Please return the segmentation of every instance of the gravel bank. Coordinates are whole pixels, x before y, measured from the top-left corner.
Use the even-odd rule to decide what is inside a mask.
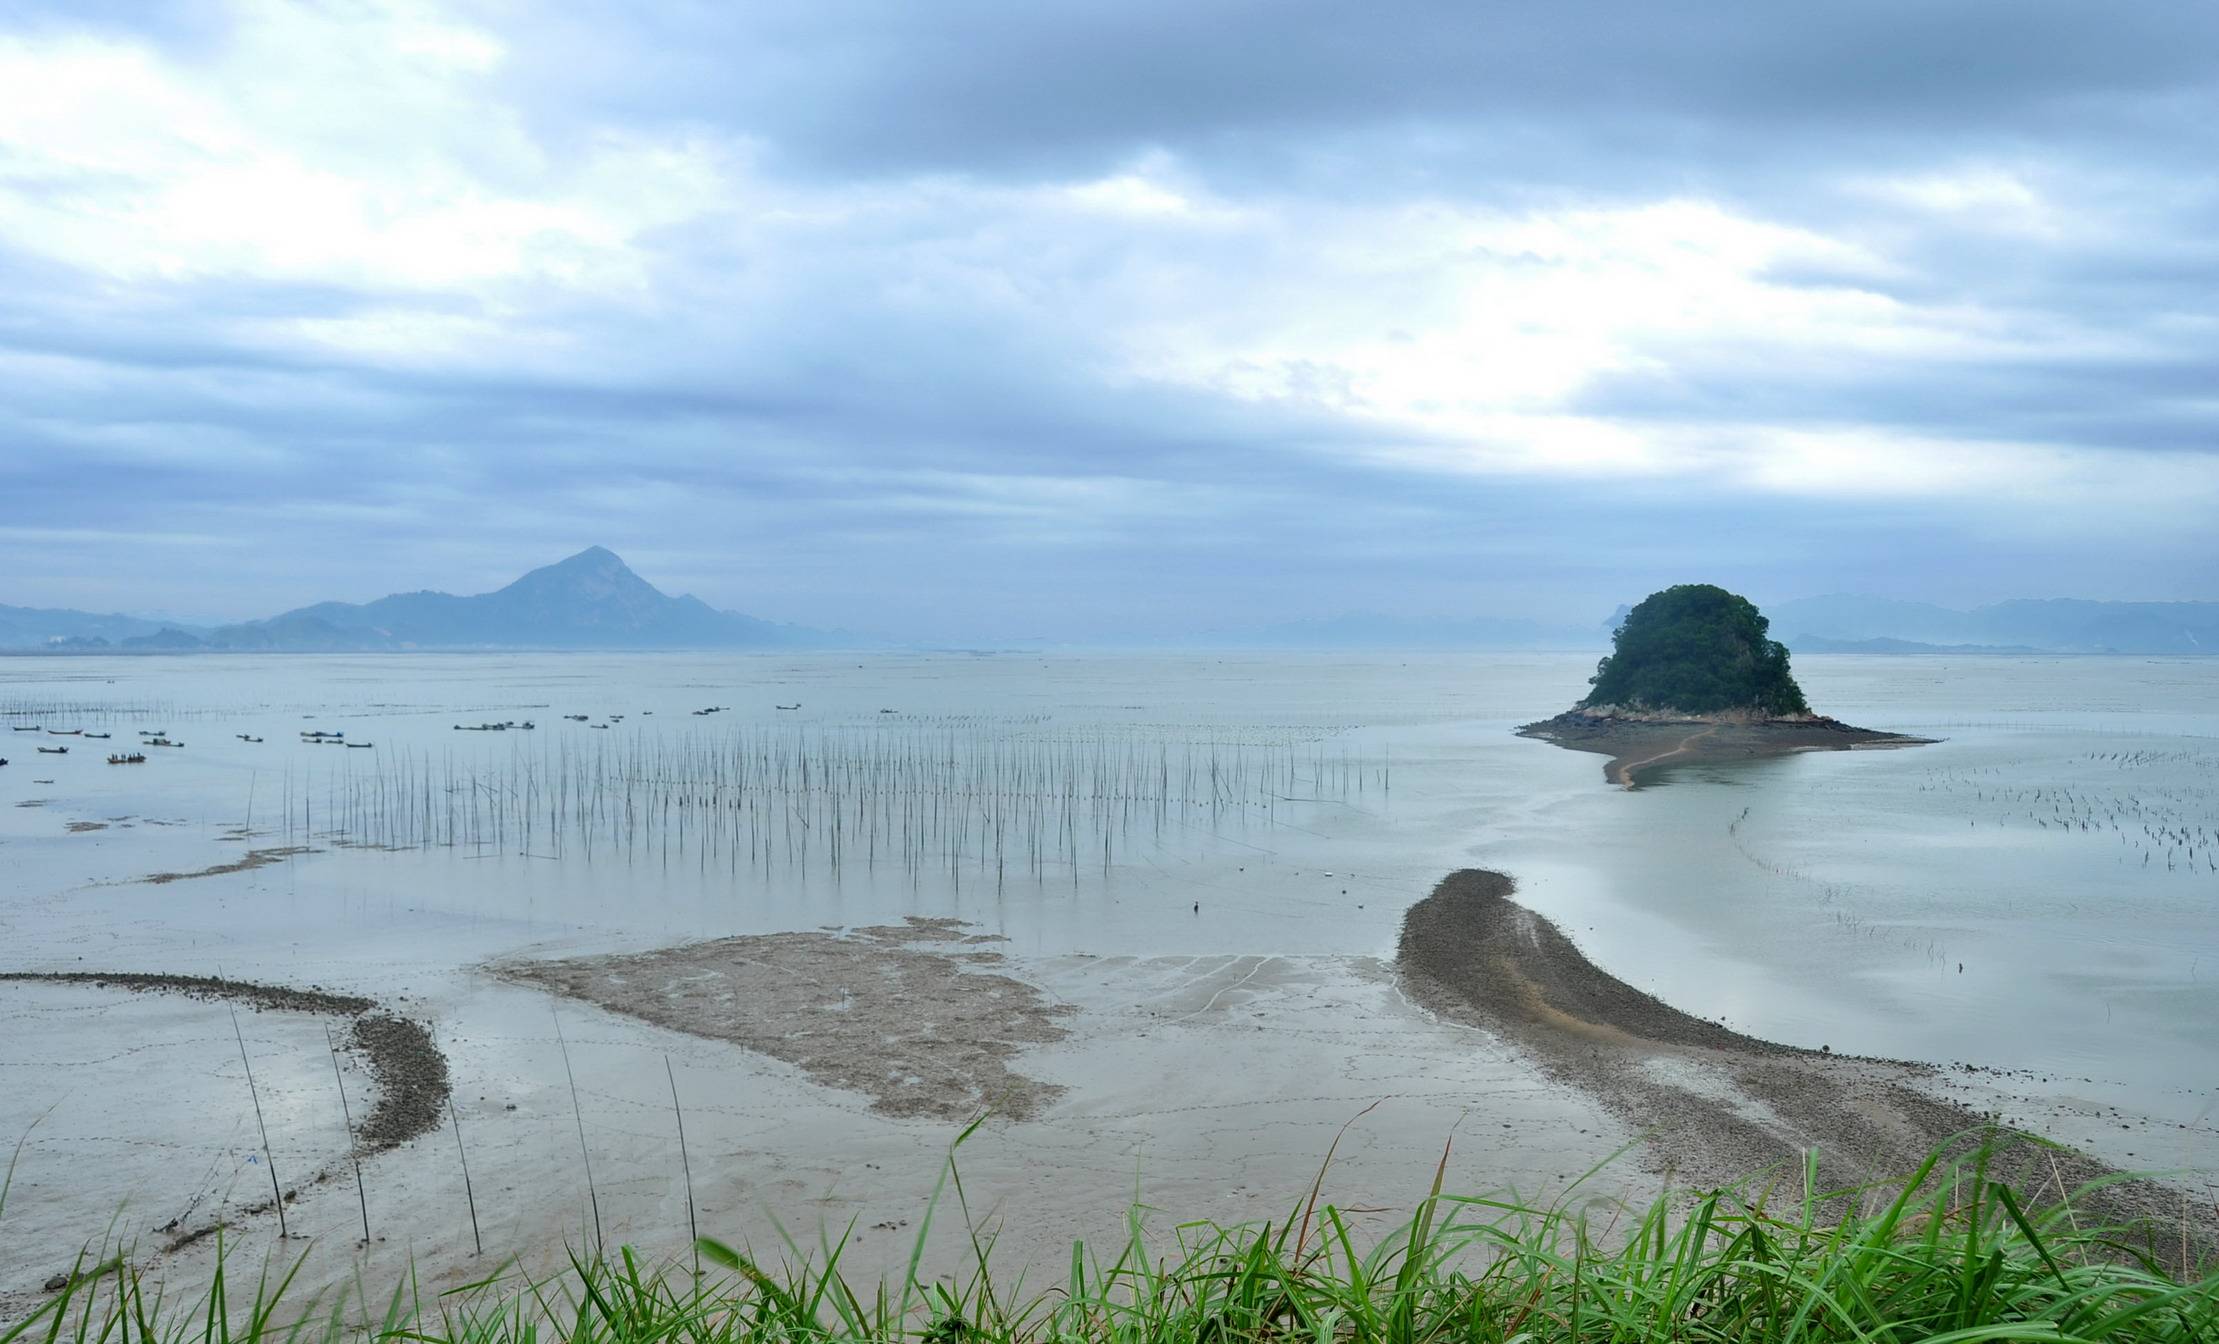
[[[146,993],[171,993],[206,1001],[235,1003],[257,1011],[299,1012],[352,1019],[346,1042],[364,1061],[377,1091],[356,1135],[364,1156],[387,1151],[438,1126],[450,1088],[446,1058],[423,1025],[385,1011],[369,997],[206,976],[110,972],[0,972],[0,981],[90,985]]]
[[[1718,1185],[1772,1168],[1786,1187],[1799,1187],[1805,1153],[1817,1151],[1820,1183],[1841,1191],[1913,1172],[1933,1149],[1992,1123],[1989,1118],[1944,1100],[1920,1086],[1937,1072],[1924,1064],[1845,1056],[1756,1039],[1681,1012],[1596,968],[1552,923],[1511,899],[1515,883],[1498,872],[1467,870],[1453,873],[1405,915],[1397,952],[1397,969],[1411,998],[1446,1018],[1486,1029],[1533,1055],[1548,1073],[1596,1097],[1647,1136],[1651,1160],[1683,1181]],[[2219,1245],[2219,1213],[2190,1205],[2180,1190],[2135,1179],[2109,1186],[2084,1202],[2100,1217],[2146,1225],[2152,1252],[2173,1263]],[[2027,1188],[2074,1188],[2119,1174],[2102,1162],[2006,1133],[1993,1170]]]

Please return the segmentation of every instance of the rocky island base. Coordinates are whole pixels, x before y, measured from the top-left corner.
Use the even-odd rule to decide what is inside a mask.
[[[1695,763],[1746,760],[1810,751],[1890,748],[1929,744],[1933,739],[1854,726],[1828,716],[1809,715],[1769,717],[1738,713],[1676,715],[1576,709],[1517,728],[1517,734],[1611,757],[1605,766],[1606,779],[1628,788],[1637,787],[1641,771]]]

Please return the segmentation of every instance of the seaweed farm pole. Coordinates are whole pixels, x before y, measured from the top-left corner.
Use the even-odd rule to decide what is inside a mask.
[[[324,1027],[342,1107],[342,1112],[350,1147],[350,1155],[356,1181],[364,1235],[363,1240],[365,1247],[372,1241],[358,1147],[351,1119],[351,1109],[348,1102],[339,1065],[338,1052],[327,1022]]]
[[[605,1243],[597,1195],[590,1164],[590,1156],[582,1124],[582,1110],[579,1103],[574,1074],[559,1020],[559,1014],[550,1013],[553,1018],[573,1104],[574,1118],[580,1143],[584,1174],[588,1187],[590,1204],[594,1221],[597,1254]]]
[[[230,1013],[257,1120],[266,1165],[269,1169],[273,1191],[273,1204],[280,1224],[281,1240],[290,1239],[286,1224],[283,1196],[275,1170],[262,1111],[237,1016],[234,1007]]]
[[[483,1249],[471,1180],[467,1166],[467,1159],[459,1126],[459,1120],[454,1106],[451,1089],[447,1101],[451,1124],[457,1143],[476,1252],[482,1256]]]
[[[672,1095],[681,1155],[682,1169],[687,1195],[689,1223],[694,1260],[694,1272],[697,1279],[700,1275],[698,1221],[682,1114],[674,1073],[669,1057],[665,1054],[666,1072]]]

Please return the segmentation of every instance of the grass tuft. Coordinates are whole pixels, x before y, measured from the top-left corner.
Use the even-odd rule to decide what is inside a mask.
[[[853,1285],[839,1270],[845,1235],[771,1272],[747,1253],[705,1237],[697,1246],[710,1271],[644,1263],[629,1247],[610,1254],[573,1253],[565,1271],[535,1280],[508,1269],[426,1300],[412,1276],[376,1305],[359,1282],[332,1303],[288,1300],[302,1261],[266,1268],[240,1303],[219,1262],[206,1293],[191,1303],[169,1298],[118,1259],[78,1276],[26,1318],[0,1329],[0,1344],[541,1344],[831,1344],[853,1340],[935,1344],[1432,1344],[1553,1344],[1558,1341],[1750,1341],[1973,1344],[1983,1341],[2181,1342],[2219,1340],[2219,1268],[2179,1277],[2136,1248],[2134,1230],[2084,1223],[2069,1194],[2047,1204],[1991,1178],[1986,1147],[1939,1151],[1902,1182],[1849,1192],[1811,1189],[1812,1163],[1784,1196],[1775,1182],[1665,1197],[1644,1208],[1542,1206],[1445,1192],[1446,1153],[1412,1219],[1385,1235],[1360,1237],[1340,1210],[1308,1190],[1283,1220],[1251,1225],[1178,1224],[1163,1242],[1145,1235],[1138,1209],[1109,1259],[1078,1243],[1055,1286],[1028,1290],[997,1259],[993,1238],[968,1225],[969,1268],[954,1280],[923,1280],[913,1263],[902,1285]],[[964,1204],[952,1154],[943,1187]],[[1867,1210],[1829,1219],[1818,1209]]]

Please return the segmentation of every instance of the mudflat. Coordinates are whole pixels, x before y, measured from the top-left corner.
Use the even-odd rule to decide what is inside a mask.
[[[1710,761],[1746,760],[1808,751],[1894,748],[1928,744],[1932,739],[1853,726],[1828,717],[1755,718],[1743,715],[1668,717],[1634,716],[1574,710],[1517,728],[1518,735],[1549,741],[1570,749],[1606,755],[1605,778],[1626,787],[1637,787],[1641,773],[1658,768]]]
[[[1595,967],[1553,923],[1512,899],[1514,881],[1498,872],[1466,869],[1450,875],[1404,915],[1396,966],[1409,997],[1444,1018],[1482,1028],[1527,1052],[1547,1074],[1592,1096],[1646,1136],[1652,1158],[1685,1183],[1717,1185],[1771,1170],[1784,1190],[1800,1197],[1806,1155],[1813,1155],[1820,1191],[1848,1192],[1912,1172],[1935,1148],[1972,1135],[2001,1144],[1990,1170],[2030,1190],[2054,1187],[2059,1195],[2098,1180],[2116,1181],[2086,1199],[2094,1213],[2149,1229],[2148,1251],[2170,1262],[2187,1264],[2219,1244],[2219,1215],[2160,1182],[2122,1179],[2116,1169],[2078,1153],[1997,1128],[1992,1119],[1936,1095],[1929,1087],[1940,1072],[1931,1065],[1844,1055],[1760,1040],[1680,1011]]]
[[[1063,1091],[1009,1067],[1025,1047],[1062,1039],[1064,1009],[1027,983],[985,969],[1002,959],[976,945],[1000,940],[969,933],[959,921],[912,916],[899,924],[847,930],[729,937],[641,953],[502,963],[494,973],[667,1028],[736,1044],[797,1066],[818,1082],[864,1094],[881,1115],[961,1121],[988,1107],[1009,1119],[1032,1119]]]

